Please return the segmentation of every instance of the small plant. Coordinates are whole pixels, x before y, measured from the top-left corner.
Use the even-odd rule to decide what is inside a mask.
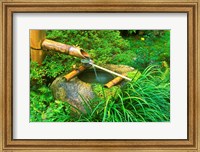
[[[54,101],[53,97],[49,88],[45,86],[41,86],[39,89],[37,86],[33,86],[31,89],[30,96],[30,100],[31,104],[30,109],[30,121],[44,121],[46,119],[46,115],[45,114],[48,107],[53,101],[54,103]]]

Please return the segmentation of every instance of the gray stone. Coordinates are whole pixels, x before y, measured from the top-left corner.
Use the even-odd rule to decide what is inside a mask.
[[[94,94],[92,90],[91,85],[82,81],[76,77],[72,79],[68,82],[62,77],[64,76],[61,76],[55,79],[51,85],[51,88],[55,99],[58,100],[65,101],[82,111],[84,112],[84,108],[82,104],[82,98],[86,99],[90,99],[94,98]]]

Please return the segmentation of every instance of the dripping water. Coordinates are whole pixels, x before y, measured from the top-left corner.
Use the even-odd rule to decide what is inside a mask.
[[[92,65],[95,75],[97,82],[100,82],[100,80],[97,74],[96,68]]]

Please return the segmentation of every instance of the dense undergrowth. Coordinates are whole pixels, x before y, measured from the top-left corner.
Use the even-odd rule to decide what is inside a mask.
[[[88,101],[88,100],[83,99],[85,108],[87,112],[83,113],[77,110],[76,112],[72,111],[72,106],[65,102],[59,101],[54,99],[49,86],[55,78],[61,74],[70,72],[73,65],[80,65],[80,59],[67,55],[49,51],[41,67],[37,63],[31,62],[30,81],[31,90],[30,93],[30,122],[80,122],[86,121],[95,122],[162,122],[170,120],[170,36],[170,31],[139,31],[131,30],[127,31],[107,30],[90,30],[86,31],[76,30],[48,30],[46,38],[71,45],[79,46],[89,53],[96,64],[121,64],[131,66],[138,70],[142,74],[136,79],[134,79],[135,75],[130,75],[133,80],[125,85],[111,97],[107,98],[106,95],[99,99],[98,97]],[[104,88],[100,86],[100,91],[104,96]]]

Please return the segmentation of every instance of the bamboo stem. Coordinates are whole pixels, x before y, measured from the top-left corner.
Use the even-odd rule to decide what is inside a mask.
[[[123,79],[123,78],[119,76],[115,78],[104,85],[105,87],[110,88],[115,85],[116,85],[122,81]],[[124,76],[126,76],[126,74],[121,74]]]
[[[46,54],[42,49],[41,45],[46,36],[46,32],[43,30],[30,30],[30,46],[31,60],[36,62],[40,65],[41,65],[43,60],[44,60]]]
[[[76,76],[88,68],[84,66],[80,66],[78,69],[74,70],[68,74],[64,76],[67,82],[68,81],[69,81]]]

